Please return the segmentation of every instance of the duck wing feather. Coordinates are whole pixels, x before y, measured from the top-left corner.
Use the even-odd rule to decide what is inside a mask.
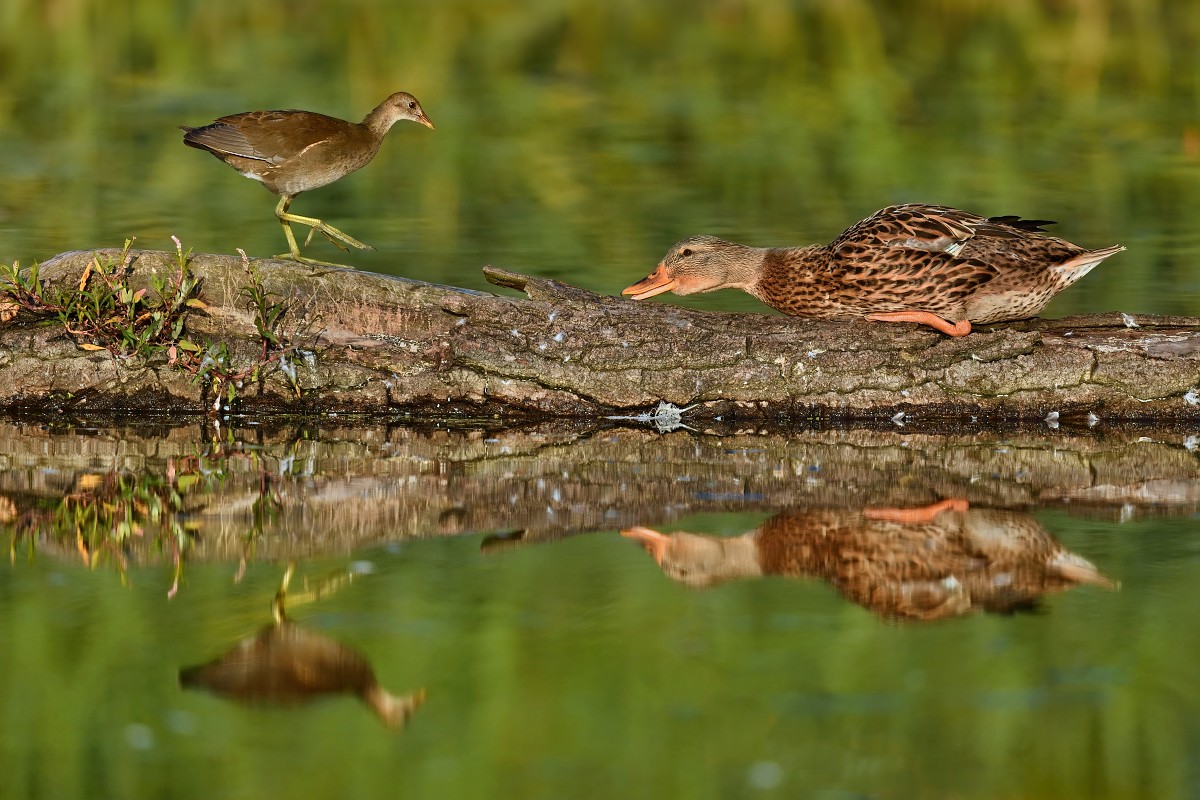
[[[1048,220],[1026,220],[1014,215],[999,216],[987,218],[951,207],[922,204],[908,204],[887,207],[850,227],[831,243],[830,248],[835,251],[850,245],[873,245],[934,251],[957,255],[969,239],[980,237],[1008,239],[1029,237],[1032,233],[1044,233],[1042,226],[1054,223]]]

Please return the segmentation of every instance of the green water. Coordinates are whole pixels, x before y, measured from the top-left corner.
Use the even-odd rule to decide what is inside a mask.
[[[942,437],[896,432],[721,436],[575,429],[561,422],[530,432],[233,421],[224,427],[54,429],[0,422],[0,540],[11,548],[0,574],[0,797],[648,797],[1200,797],[1200,692],[1192,675],[1200,628],[1199,462],[1188,432],[1125,437],[1070,431]],[[122,244],[169,249],[172,234],[197,251],[268,255],[285,249],[270,194],[207,155],[184,147],[177,127],[255,108],[302,108],[358,119],[393,90],[414,92],[438,128],[398,124],[367,169],[296,200],[294,212],[321,217],[378,249],[345,257],[362,268],[482,289],[488,262],[613,294],[646,274],[674,240],[702,232],[769,246],[827,240],[877,207],[915,200],[1061,221],[1055,232],[1083,245],[1129,247],[1054,301],[1047,316],[1102,310],[1200,314],[1200,5],[1165,0],[716,2],[410,2],[6,0],[0,8],[0,260],[30,262],[65,250]],[[918,507],[950,496],[1029,521],[1121,585],[1118,591],[1087,584],[1042,596],[1033,610],[903,623],[853,601],[828,578],[773,576],[695,590],[668,578],[622,527],[739,537],[783,510],[857,514],[869,507]],[[272,622],[272,603],[288,563],[297,565],[286,613],[296,626],[361,653],[387,691],[428,693],[405,727],[389,730],[361,700],[346,695],[291,707],[255,707],[180,686],[180,669],[210,661]],[[749,296],[731,292],[672,301],[707,309],[764,310]],[[164,534],[139,516],[155,497],[179,527]],[[354,570],[357,579],[307,603],[304,587]],[[117,541],[115,515],[131,508],[143,531]],[[310,254],[338,258],[326,242]]]
[[[857,431],[718,436],[633,430],[417,430],[364,425],[286,431],[244,427],[217,437],[204,427],[47,429],[34,425],[1,425],[0,538],[9,548],[0,576],[0,795],[7,797],[908,797],[1193,797],[1199,791],[1200,693],[1189,666],[1200,643],[1199,465],[1193,439],[1044,432],[948,437]],[[405,725],[390,730],[363,701],[345,693],[291,705],[243,701],[180,685],[180,670],[215,660],[272,623],[272,605],[288,563],[295,569],[281,608],[306,636],[359,653],[387,692],[427,696]],[[1029,566],[990,573],[989,587],[1011,587],[1009,611],[988,611],[982,595],[907,621],[848,586],[862,578],[875,598],[905,599],[887,560],[920,570],[951,550],[956,510],[937,515],[913,551],[900,544],[917,523],[886,527],[866,515],[956,497],[999,527],[973,528],[978,547],[1068,553],[1105,577],[1025,596]],[[800,533],[849,537],[836,564],[695,588],[672,578],[620,528],[688,532],[727,545],[784,518]],[[951,595],[987,557],[976,554],[970,567],[934,581]],[[118,537],[119,520],[133,520],[134,535]],[[153,496],[165,499],[156,522],[149,516]],[[70,509],[92,509],[95,526]]]
[[[709,232],[755,244],[782,245],[826,241],[854,221],[889,203],[918,201],[1059,220],[1058,234],[1091,247],[1122,243],[1130,248],[1054,302],[1049,316],[1095,310],[1194,313],[1200,308],[1200,189],[1200,50],[1200,6],[1163,0],[1075,0],[1063,3],[829,2],[459,2],[195,2],[10,0],[0,14],[0,175],[0,259],[30,262],[67,249],[118,245],[131,235],[144,247],[169,248],[172,233],[200,252],[271,254],[285,250],[271,195],[206,154],[183,147],[177,126],[258,108],[302,108],[358,119],[392,91],[406,89],[420,98],[438,130],[403,123],[392,131],[375,163],[336,184],[300,197],[292,210],[324,218],[379,249],[347,257],[359,267],[481,288],[484,263],[559,277],[611,294],[648,273],[674,240]],[[729,292],[687,301],[708,308],[762,310],[755,300]],[[318,242],[317,257],[337,257],[330,244]]]
[[[170,603],[162,570],[133,570],[125,588],[111,574],[50,561],[4,568],[5,678],[1,786],[9,797],[564,797],[891,796],[906,797],[1188,797],[1197,792],[1197,694],[1188,664],[1197,647],[1195,522],[1114,527],[1057,518],[1048,528],[1102,563],[1127,554],[1119,594],[1086,587],[1049,601],[1042,614],[960,620],[918,628],[885,625],[820,584],[779,581],[730,585],[699,595],[666,582],[638,550],[608,531],[494,560],[480,557],[477,536],[355,553],[377,571],[318,607],[294,612],[300,622],[366,653],[385,686],[398,693],[425,686],[429,698],[402,732],[389,732],[359,703],[348,698],[299,709],[250,709],[178,687],[178,668],[209,659],[269,620],[268,605],[281,569],[259,564],[236,586],[229,565],[191,568],[186,589]],[[1154,554],[1138,553],[1147,538],[1154,539]]]

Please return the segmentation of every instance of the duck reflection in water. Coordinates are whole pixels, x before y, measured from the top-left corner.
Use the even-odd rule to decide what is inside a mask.
[[[342,643],[304,628],[286,618],[285,605],[287,589],[293,570],[290,564],[272,606],[274,621],[254,635],[240,641],[225,654],[205,664],[180,669],[179,677],[183,688],[199,688],[252,705],[299,705],[323,696],[346,694],[358,695],[390,729],[402,727],[425,699],[425,689],[403,696],[393,695],[379,685],[372,669],[363,655]]]
[[[667,535],[641,526],[620,531],[622,535],[640,542],[669,577],[688,586],[707,587],[735,579],[773,575],[825,578],[847,598],[881,616],[894,619],[929,620],[964,615],[980,609],[1001,614],[1033,609],[1041,595],[1081,584],[1115,587],[1092,563],[1066,550],[1028,514],[992,509],[970,509],[966,500],[951,499],[917,509],[876,508],[854,511],[841,509],[791,510],[777,514],[752,531],[736,537],[706,536],[683,531]]]

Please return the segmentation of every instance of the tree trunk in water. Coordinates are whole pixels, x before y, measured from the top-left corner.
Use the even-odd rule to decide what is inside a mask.
[[[910,324],[814,321],[771,315],[710,313],[598,295],[561,283],[485,267],[489,282],[524,292],[526,297],[503,296],[359,272],[268,260],[252,262],[273,302],[286,306],[276,330],[285,354],[234,390],[227,411],[247,413],[348,413],[487,416],[552,415],[586,418],[625,416],[671,425],[864,421],[886,424],[1026,420],[1096,425],[1130,420],[1189,426],[1200,420],[1200,319],[1112,314],[983,326],[964,338],[953,338]],[[166,350],[147,359],[85,349],[62,325],[21,315],[0,326],[0,408],[16,411],[206,413],[216,406],[211,383],[171,364]],[[251,279],[238,257],[197,254],[188,261],[206,307],[189,310],[183,335],[195,343],[224,343],[234,365],[253,365],[267,350],[243,291]],[[120,251],[79,252],[60,255],[41,265],[41,279],[51,285],[77,287],[89,262],[98,257],[121,261]],[[178,274],[175,254],[131,250],[127,271],[131,287],[148,287],[152,277]]]

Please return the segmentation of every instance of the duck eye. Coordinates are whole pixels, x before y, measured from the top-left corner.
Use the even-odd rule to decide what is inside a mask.
[[[692,255],[693,251],[689,248],[685,248],[681,250],[680,255],[683,257],[688,257]]]

